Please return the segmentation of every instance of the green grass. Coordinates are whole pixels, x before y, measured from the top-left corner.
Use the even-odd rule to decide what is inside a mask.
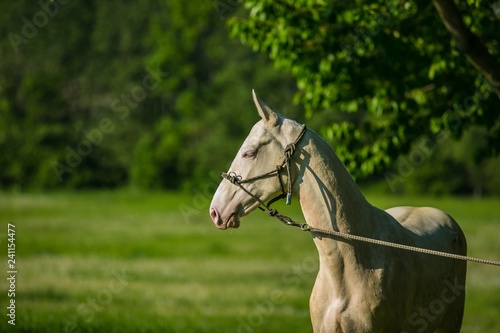
[[[308,305],[308,300],[317,270],[317,253],[309,235],[294,228],[287,228],[258,211],[243,219],[240,229],[221,232],[214,227],[207,214],[210,198],[173,193],[143,193],[122,191],[114,192],[101,192],[36,194],[0,194],[0,260],[3,277],[7,275],[7,223],[16,224],[16,327],[9,326],[4,313],[0,322],[0,331],[41,332],[311,332]],[[449,212],[462,226],[467,236],[470,255],[500,260],[500,201],[496,199],[473,200],[452,198],[415,198],[369,195],[370,202],[381,208],[405,204],[434,206]],[[467,298],[463,332],[500,332],[500,268],[471,263],[468,267]],[[0,285],[2,308],[7,307],[7,280],[2,277]],[[302,219],[296,204],[289,212],[295,219]]]

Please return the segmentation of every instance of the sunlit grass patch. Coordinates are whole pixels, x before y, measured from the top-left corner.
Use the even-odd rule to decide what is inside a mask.
[[[16,241],[18,272],[16,300],[18,304],[16,330],[23,332],[187,332],[311,332],[308,301],[317,271],[317,253],[310,236],[296,228],[287,227],[259,212],[244,218],[240,229],[223,231],[216,230],[207,213],[208,208],[195,205],[191,196],[177,193],[133,193],[117,192],[34,194],[0,194],[0,220],[17,224]],[[461,225],[467,236],[470,255],[499,259],[500,207],[498,200],[471,200],[451,198],[398,198],[370,196],[372,203],[383,208],[404,204],[436,206],[450,213]],[[500,292],[499,268],[470,263],[468,267],[467,296],[463,332],[492,332],[500,330],[500,306],[498,299]],[[300,221],[301,215],[296,204],[286,211]],[[190,206],[192,210],[188,220],[183,215],[181,205]],[[7,322],[1,321],[0,330],[5,332]],[[4,261],[1,267],[6,272]]]

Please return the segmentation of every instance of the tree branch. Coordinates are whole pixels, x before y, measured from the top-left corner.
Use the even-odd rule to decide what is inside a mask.
[[[433,0],[434,5],[444,25],[451,35],[457,41],[457,48],[465,55],[468,60],[487,80],[500,100],[500,65],[497,60],[490,54],[485,46],[476,35],[469,30],[464,23],[461,14],[453,0]]]

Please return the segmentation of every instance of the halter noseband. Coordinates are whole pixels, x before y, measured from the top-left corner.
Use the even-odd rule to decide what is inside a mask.
[[[291,174],[290,161],[296,150],[296,146],[304,135],[307,129],[305,125],[302,125],[301,131],[295,141],[286,146],[284,152],[284,159],[282,163],[275,168],[277,169],[261,174],[261,175],[245,179],[233,172],[226,173],[222,173],[222,177],[237,186],[258,202],[260,203],[259,209],[266,211],[269,215],[273,216],[277,214],[276,210],[270,208],[270,205],[279,200],[286,198],[286,204],[290,206],[292,195],[292,187]],[[270,177],[275,175],[278,177],[282,192],[283,193],[269,200],[267,204],[258,197],[246,189],[242,184],[253,182],[253,181]],[[286,168],[288,180],[288,188],[286,192],[281,176],[281,169]]]

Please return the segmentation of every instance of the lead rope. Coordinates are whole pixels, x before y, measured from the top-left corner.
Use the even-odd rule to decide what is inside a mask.
[[[315,233],[329,235],[345,239],[354,240],[384,246],[415,252],[444,257],[465,261],[468,261],[496,266],[500,266],[500,261],[479,258],[467,256],[422,248],[396,243],[350,234],[332,230],[326,230],[313,227],[305,223],[301,224],[294,221],[289,217],[280,214],[274,209],[273,215],[269,214],[271,216],[276,218],[286,225],[299,227],[303,231],[307,231],[311,233]]]
[[[314,233],[328,235],[344,239],[354,240],[384,246],[415,252],[445,257],[459,260],[468,261],[496,266],[500,266],[500,261],[491,260],[472,257],[422,248],[396,243],[350,234],[332,230],[326,230],[313,227],[305,223],[301,224],[294,221],[289,217],[281,214],[275,209],[270,208],[271,204],[281,199],[286,198],[286,204],[290,206],[292,194],[291,169],[291,158],[294,154],[298,143],[304,135],[307,127],[303,125],[301,131],[295,141],[285,147],[285,158],[283,163],[274,170],[252,178],[244,179],[234,172],[222,173],[222,177],[237,186],[259,203],[259,208],[270,216],[276,218],[286,225],[298,227],[302,230]],[[275,175],[278,177],[282,190],[282,194],[270,200],[267,204],[248,190],[242,184],[269,177]],[[284,165],[287,170],[288,184],[287,194],[285,194],[283,184],[280,173]]]

